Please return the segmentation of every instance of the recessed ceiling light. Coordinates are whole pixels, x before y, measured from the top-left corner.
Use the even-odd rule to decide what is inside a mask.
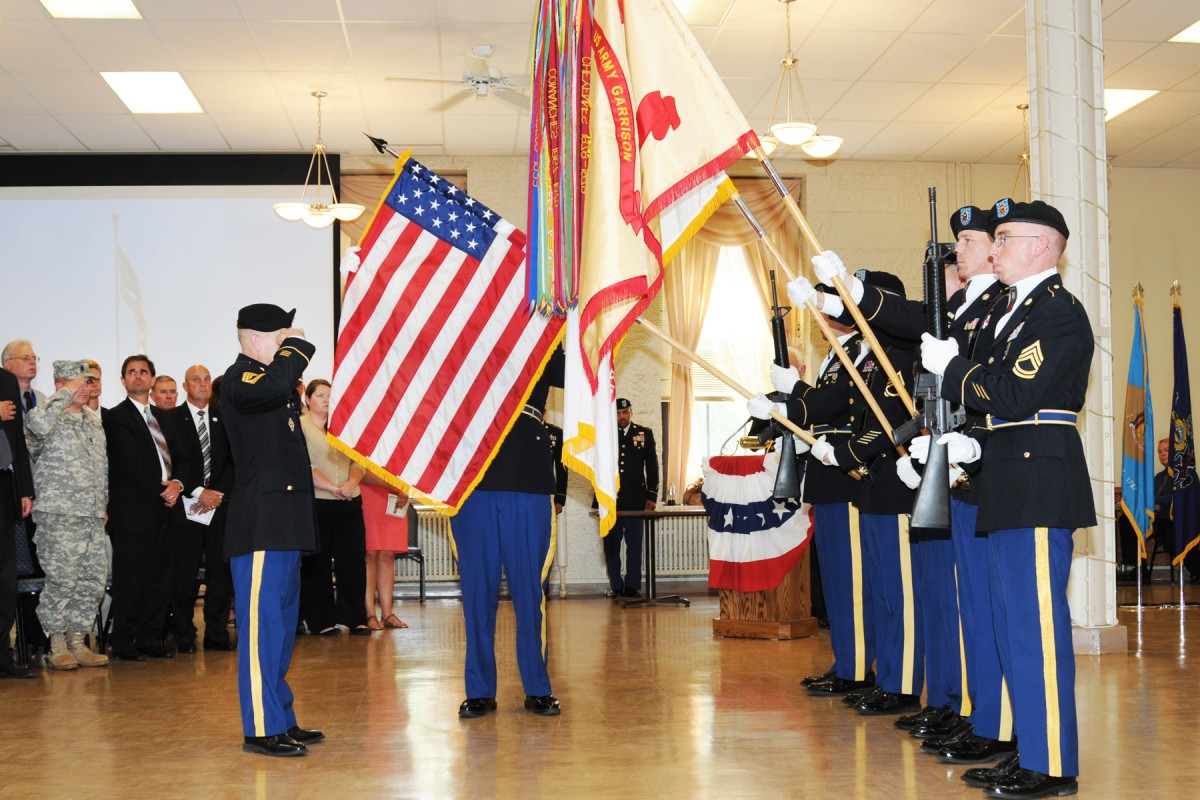
[[[131,0],[39,0],[51,15],[56,18],[140,19],[141,15]]]
[[[1159,93],[1159,90],[1124,89],[1105,89],[1104,97],[1106,116],[1106,121],[1111,121],[1119,115]]]
[[[101,72],[102,76],[131,112],[149,114],[188,113],[204,113],[202,108],[178,72]]]
[[[732,5],[733,0],[676,0],[676,5],[687,23],[692,26],[719,26]]]
[[[1183,43],[1200,43],[1200,21],[1198,21],[1169,39],[1168,42]]]

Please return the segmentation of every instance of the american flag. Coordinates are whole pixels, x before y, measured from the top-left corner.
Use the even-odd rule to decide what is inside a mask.
[[[389,482],[457,509],[482,475],[559,339],[563,320],[533,314],[526,299],[525,234],[491,210],[411,158],[404,160],[360,243],[360,267],[348,278],[335,359],[328,430],[335,444]]]

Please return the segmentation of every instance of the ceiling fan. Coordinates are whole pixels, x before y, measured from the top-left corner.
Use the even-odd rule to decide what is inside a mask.
[[[475,45],[470,54],[463,56],[464,68],[461,78],[433,78],[424,76],[406,75],[386,76],[386,80],[439,82],[463,86],[460,90],[433,107],[431,111],[444,111],[472,97],[479,99],[491,96],[507,104],[526,112],[530,111],[530,100],[517,89],[526,87],[528,76],[504,76],[500,70],[488,64],[487,59],[492,56],[494,49],[491,45]]]

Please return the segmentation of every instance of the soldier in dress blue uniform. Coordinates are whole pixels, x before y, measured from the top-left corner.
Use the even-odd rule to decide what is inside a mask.
[[[467,642],[464,677],[467,698],[460,704],[459,717],[478,718],[496,710],[497,676],[495,653],[495,633],[499,586],[502,569],[511,595],[516,622],[516,654],[525,695],[524,708],[542,717],[561,714],[560,702],[553,694],[547,668],[548,646],[546,637],[544,585],[554,559],[556,478],[551,437],[542,419],[551,385],[562,387],[565,358],[561,347],[553,353],[483,477],[450,522],[459,567]]]
[[[874,609],[868,601],[870,573],[864,569],[861,531],[857,509],[852,505],[859,492],[859,482],[842,470],[826,468],[805,451],[806,465],[802,499],[812,506],[814,517],[814,543],[821,562],[821,585],[828,617],[834,664],[826,674],[807,677],[801,682],[811,694],[830,696],[867,688],[874,685]],[[795,368],[772,367],[773,388],[790,396],[783,406],[788,419],[835,446],[848,442],[859,414],[866,412],[851,376],[831,349],[818,370],[818,378],[814,386],[802,381]],[[869,348],[857,331],[836,321],[829,323],[846,353],[857,363],[867,356]],[[761,395],[747,402],[749,413],[759,419],[769,419],[772,403]],[[809,296],[803,293],[808,282],[788,286],[790,299],[796,307],[804,306]],[[798,452],[808,450],[808,445],[797,444]]]
[[[1073,529],[1096,524],[1089,474],[1076,424],[1084,403],[1094,345],[1092,329],[1082,305],[1064,287],[1056,268],[1070,234],[1061,212],[1040,200],[1022,204],[1006,198],[994,204],[987,221],[994,240],[990,253],[997,278],[1009,287],[1008,301],[985,319],[975,345],[975,359],[962,355],[957,339],[939,340],[927,335],[921,346],[923,367],[944,377],[943,395],[985,416],[988,435],[982,447],[982,469],[986,477],[979,488],[977,530],[987,535],[993,623],[1004,675],[1008,682],[1019,740],[1019,766],[995,777],[987,789],[989,796],[1024,798],[1072,794],[1078,789],[1078,737],[1074,691],[1075,670],[1070,616],[1066,593],[1071,564]],[[962,463],[972,459],[951,449],[950,460]]]
[[[626,398],[618,398],[616,402],[619,446],[619,483],[616,505],[617,511],[655,511],[659,485],[659,465],[653,430],[632,422],[632,405]],[[640,593],[644,519],[618,516],[613,527],[603,539],[606,568],[613,596],[637,598]],[[621,543],[625,544],[625,568],[623,574],[621,567]]]
[[[297,726],[292,692],[286,681],[298,619],[300,555],[318,550],[312,477],[306,443],[300,424],[300,401],[295,386],[316,349],[292,323],[295,313],[270,304],[254,304],[240,309],[237,324],[241,353],[224,375],[220,405],[236,468],[234,488],[228,497],[224,549],[231,566],[235,590],[238,638],[239,688],[245,752],[276,756],[299,756],[307,753],[307,745],[324,740],[322,732]]]

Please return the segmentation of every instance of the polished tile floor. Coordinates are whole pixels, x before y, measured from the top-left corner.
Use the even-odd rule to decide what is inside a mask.
[[[835,700],[810,698],[797,687],[800,676],[825,669],[830,660],[828,637],[784,642],[713,639],[710,632],[717,599],[697,586],[691,606],[620,610],[600,598],[582,597],[550,603],[551,673],[565,712],[555,719],[527,714],[512,652],[512,606],[502,603],[499,628],[500,710],[482,719],[460,721],[455,713],[462,696],[462,619],[457,601],[405,602],[397,611],[412,627],[362,637],[300,638],[290,674],[301,725],[323,728],[329,738],[301,759],[274,759],[241,753],[234,655],[216,652],[67,673],[42,673],[33,681],[0,681],[0,797],[393,798],[900,798],[983,797],[958,779],[962,771],[919,752],[917,741],[893,729],[890,719],[858,717]],[[1077,658],[1082,760],[1081,795],[1095,798],[1194,797],[1197,670],[1188,667],[1200,642],[1200,608],[1146,608],[1119,611],[1129,635],[1129,653]],[[1144,591],[1146,602],[1177,602],[1179,589],[1157,583]],[[1136,589],[1121,587],[1119,602],[1133,602]]]

